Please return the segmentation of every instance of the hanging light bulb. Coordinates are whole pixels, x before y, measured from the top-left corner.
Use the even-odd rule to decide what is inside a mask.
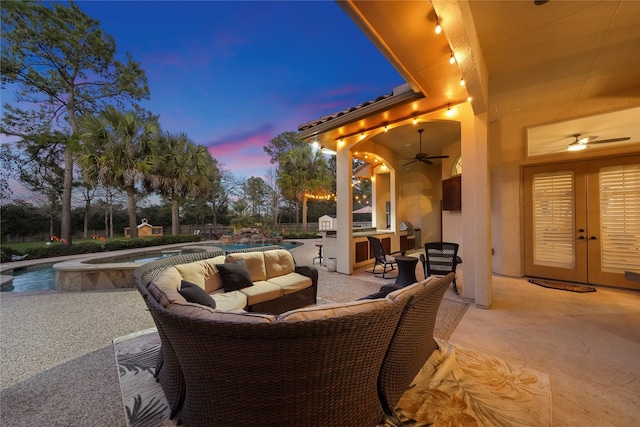
[[[453,53],[451,50],[450,59],[449,57],[449,62],[450,64],[454,64],[456,61]]]
[[[442,32],[442,28],[439,22],[439,20],[437,17],[435,31],[436,34],[440,34]]]
[[[460,80],[460,86],[464,86],[465,85],[465,81],[462,77]]]
[[[417,123],[418,122],[416,117],[414,115],[413,120],[413,124],[416,125]]]

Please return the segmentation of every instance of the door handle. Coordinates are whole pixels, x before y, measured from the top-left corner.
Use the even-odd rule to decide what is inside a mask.
[[[585,232],[585,229],[581,228],[577,231],[581,233]]]
[[[579,236],[578,239],[581,240],[585,240],[585,236]]]
[[[595,240],[598,238],[595,236],[590,236],[589,240],[590,239],[591,240]]]

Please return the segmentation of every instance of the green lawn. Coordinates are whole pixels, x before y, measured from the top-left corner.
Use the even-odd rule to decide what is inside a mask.
[[[26,242],[4,243],[0,244],[0,248],[5,249],[12,249],[18,251],[22,253],[27,253],[31,250],[37,248],[50,247],[48,246],[60,245],[60,243],[56,241],[47,242],[43,241],[34,241],[32,242]],[[97,243],[101,243],[104,247],[104,242],[97,240],[89,238],[80,238],[72,240],[74,244],[90,242]],[[109,239],[110,241],[119,239]],[[47,245],[48,242],[51,245]]]

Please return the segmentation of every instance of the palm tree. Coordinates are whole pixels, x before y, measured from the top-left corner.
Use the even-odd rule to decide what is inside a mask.
[[[164,133],[160,139],[159,150],[162,154],[157,156],[149,182],[151,188],[159,192],[161,196],[171,200],[172,224],[172,235],[178,235],[180,231],[179,212],[179,203],[187,197],[208,196],[218,173],[217,162],[210,154],[205,147],[194,143],[185,133]]]
[[[333,177],[330,173],[326,160],[320,150],[313,150],[309,144],[295,146],[279,158],[279,167],[277,173],[277,181],[283,193],[289,198],[294,198],[302,203],[302,225],[303,231],[307,231],[307,202],[309,194],[326,193],[330,190]]]
[[[147,114],[138,113],[131,111],[122,113],[110,105],[96,117],[92,116],[83,117],[80,121],[80,139],[84,143],[82,152],[79,157],[79,162],[84,178],[87,182],[118,188],[126,192],[127,196],[127,207],[131,237],[137,237],[136,205],[136,187],[141,184],[150,171],[154,161],[158,137],[160,132],[157,117]]]

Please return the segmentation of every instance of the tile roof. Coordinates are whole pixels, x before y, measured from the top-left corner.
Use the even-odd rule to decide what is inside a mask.
[[[357,105],[320,118],[300,125],[299,124],[298,131],[304,131],[337,118],[349,113],[356,111],[368,106],[389,98],[395,94],[393,92],[391,93],[379,96],[373,100],[367,101]]]

